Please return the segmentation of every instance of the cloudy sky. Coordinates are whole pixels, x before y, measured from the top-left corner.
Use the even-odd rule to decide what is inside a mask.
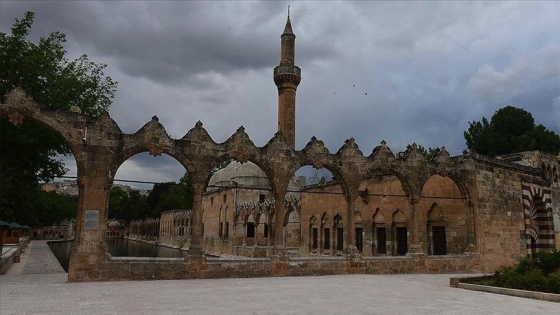
[[[429,2],[411,1],[393,2],[371,1],[348,2],[292,1],[291,20],[296,38],[296,64],[302,68],[302,80],[298,90],[296,106],[296,147],[301,150],[313,135],[323,140],[331,152],[336,152],[347,138],[354,137],[365,156],[384,139],[395,153],[413,142],[429,147],[445,146],[454,156],[466,148],[462,132],[468,128],[468,122],[491,116],[499,108],[508,105],[524,108],[532,113],[537,123],[560,134],[560,2],[517,2]],[[108,64],[107,73],[120,84],[109,113],[125,133],[134,133],[155,114],[172,137],[180,138],[200,120],[215,141],[223,142],[242,124],[256,145],[264,146],[277,130],[277,91],[272,78],[272,68],[279,64],[280,39],[286,20],[288,2],[228,1],[4,1],[0,1],[0,29],[7,33],[15,18],[21,18],[28,9],[36,13],[32,36],[33,40],[57,30],[67,33],[67,53],[74,58],[85,53],[94,61]],[[118,170],[117,178],[151,181],[177,180],[183,172],[182,167],[170,157],[152,157],[141,153],[128,161]],[[71,176],[76,171],[70,160]]]

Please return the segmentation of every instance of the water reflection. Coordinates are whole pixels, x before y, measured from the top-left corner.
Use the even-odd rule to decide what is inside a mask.
[[[117,238],[108,238],[106,241],[108,248],[108,252],[115,257],[120,257],[124,256],[129,257],[186,257],[187,252],[182,250],[161,246],[159,246],[147,243]]]
[[[66,272],[68,272],[69,263],[70,257],[70,253],[71,245],[73,241],[50,241],[52,242],[47,242],[51,250],[65,271]]]
[[[150,244],[142,242],[116,238],[108,238],[106,241],[108,249],[108,253],[115,257],[184,257],[187,255],[187,251]],[[66,272],[68,272],[71,246],[74,241],[54,241],[48,243],[49,246],[57,259]]]

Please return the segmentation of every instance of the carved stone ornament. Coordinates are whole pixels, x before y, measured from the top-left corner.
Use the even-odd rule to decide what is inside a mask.
[[[242,152],[241,151],[237,151],[236,154],[236,160],[242,164],[247,162],[248,161],[248,157]]]
[[[152,145],[148,148],[149,154],[155,157],[156,156],[161,156],[162,152],[163,154],[163,149],[162,149],[158,146],[154,144],[155,145]]]
[[[20,125],[23,121],[24,120],[24,116],[18,112],[11,112],[8,114],[9,122],[16,126]]]

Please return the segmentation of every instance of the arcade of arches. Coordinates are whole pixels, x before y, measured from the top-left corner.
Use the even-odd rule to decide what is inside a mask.
[[[43,109],[19,88],[5,95],[0,112],[16,125],[26,118],[49,126],[67,141],[76,160],[79,192],[75,238],[69,265],[68,281],[278,276],[357,273],[492,272],[500,266],[514,263],[518,257],[560,247],[560,158],[540,152],[526,152],[494,158],[471,153],[453,157],[442,147],[428,162],[414,143],[401,154],[395,155],[384,141],[365,156],[353,139],[348,139],[336,153],[330,153],[321,141],[313,137],[302,150],[295,150],[295,113],[296,91],[301,79],[301,69],[295,65],[295,35],[288,17],[281,41],[281,62],[274,70],[274,81],[278,89],[278,131],[264,147],[256,147],[242,127],[223,143],[216,143],[199,122],[180,139],[172,139],[155,116],[134,134],[124,134],[106,111],[94,120],[78,113]],[[193,209],[165,213],[160,217],[129,225],[129,236],[167,243],[173,246],[187,246],[189,251],[185,259],[121,259],[107,255],[105,241],[108,227],[107,208],[109,192],[119,166],[140,151],[155,155],[167,154],[177,160],[188,174],[194,196]],[[337,181],[320,186],[305,186],[294,175],[299,168],[309,165],[330,170]],[[208,182],[209,173],[226,160],[238,161],[217,174]],[[110,226],[109,236],[117,233],[117,226]],[[236,255],[218,257],[206,252]]]
[[[70,281],[119,279],[225,277],[318,274],[404,272],[492,272],[496,267],[514,262],[518,257],[559,247],[560,184],[553,171],[559,169],[559,158],[536,151],[497,159],[471,153],[451,158],[443,148],[428,162],[413,144],[402,156],[396,157],[383,141],[365,157],[351,138],[334,154],[330,153],[319,140],[313,138],[302,151],[294,150],[279,132],[263,147],[256,147],[241,127],[224,143],[215,143],[199,123],[180,139],[171,139],[155,117],[134,134],[124,134],[106,113],[91,123],[79,113],[43,110],[20,90],[13,90],[0,107],[0,114],[6,115],[16,124],[23,119],[31,119],[51,127],[69,142],[77,162],[80,196],[77,214],[75,245],[72,250],[69,274]],[[176,222],[187,222],[190,235],[189,256],[183,260],[123,260],[107,256],[103,245],[107,229],[107,199],[116,169],[133,154],[146,151],[153,155],[168,154],[181,163],[189,174],[195,196],[193,210]],[[265,188],[249,200],[235,202],[234,190],[227,186],[216,188],[208,187],[207,176],[215,166],[228,159],[258,166],[266,180],[259,183]],[[203,248],[209,246],[207,239],[214,231],[202,227],[208,225],[215,225],[216,239],[238,239],[236,247],[252,248],[254,257],[230,260],[203,255]],[[292,174],[303,165],[328,168],[335,176],[337,182],[321,186],[305,187],[294,193],[294,187],[298,185]],[[217,206],[231,201],[231,207],[222,207],[215,218],[209,209],[203,210],[207,201]],[[290,249],[300,246],[299,257],[294,257]],[[550,166],[551,172],[542,173],[542,163]],[[263,254],[257,254],[262,244]],[[248,250],[243,255],[252,256]]]

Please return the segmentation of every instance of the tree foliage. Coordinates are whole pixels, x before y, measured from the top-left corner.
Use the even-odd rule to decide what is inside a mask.
[[[478,153],[486,155],[493,156],[525,151],[538,150],[550,153],[556,155],[560,152],[560,136],[553,132],[548,130],[542,125],[535,125],[533,115],[523,109],[510,106],[507,106],[496,111],[489,122],[484,116],[480,121],[469,122],[469,129],[463,133],[468,148]]]
[[[418,149],[425,158],[429,161],[434,157],[437,151],[437,148],[432,148],[430,147],[427,149],[421,145],[418,145]]]
[[[92,117],[97,116],[109,107],[118,84],[102,73],[107,65],[91,62],[85,54],[75,60],[68,60],[63,45],[66,41],[64,33],[54,32],[34,43],[29,38],[34,17],[33,12],[27,12],[22,19],[16,19],[11,29],[11,34],[0,32],[0,97],[3,103],[7,93],[19,85],[44,108],[66,110],[73,106],[79,107],[84,114]],[[0,218],[10,220],[14,217],[20,217],[17,213],[26,213],[33,217],[38,217],[32,213],[45,211],[40,202],[40,181],[47,182],[65,174],[67,170],[62,162],[57,156],[71,154],[68,145],[59,134],[45,126],[28,121],[18,126],[11,125],[5,117],[0,120],[0,187]],[[21,217],[18,222],[33,224],[25,217]],[[38,220],[37,224],[52,224]]]
[[[192,209],[193,203],[193,195],[189,179],[186,173],[178,183],[173,182],[157,183],[146,197],[135,190],[128,191],[118,186],[113,186],[110,193],[109,200],[109,218],[121,219],[130,222],[131,220],[144,219],[147,217],[158,218],[162,212],[177,209]]]

